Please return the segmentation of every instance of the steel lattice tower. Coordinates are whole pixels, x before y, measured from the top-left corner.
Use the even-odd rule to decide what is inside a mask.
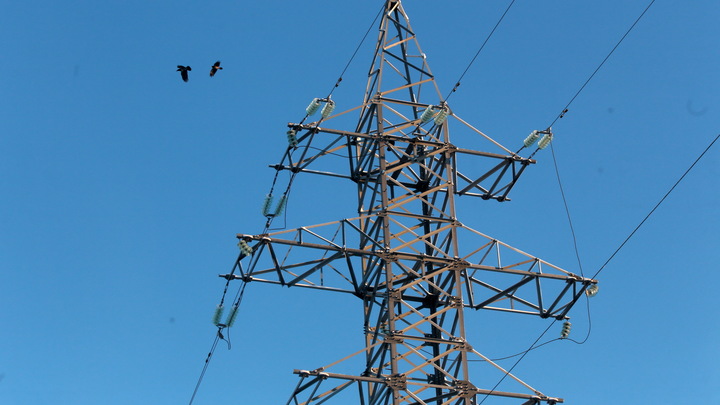
[[[545,395],[508,372],[508,376],[527,389],[524,393],[494,391],[477,387],[470,373],[469,358],[482,359],[495,374],[482,382],[488,386],[507,372],[473,348],[466,339],[465,310],[489,309],[562,320],[594,280],[578,276],[463,225],[455,213],[455,196],[471,196],[504,201],[524,170],[535,161],[512,152],[455,115],[442,98],[400,0],[386,0],[362,105],[335,115],[324,114],[318,122],[288,124],[293,141],[275,169],[279,172],[324,174],[349,180],[357,185],[358,217],[334,222],[257,235],[238,234],[243,250],[232,273],[221,276],[229,279],[347,293],[358,297],[363,304],[365,347],[327,367],[311,370],[294,370],[301,377],[287,404],[321,404],[351,393],[360,405],[435,404],[476,404],[486,395],[523,399],[528,404],[563,402],[560,398]],[[450,140],[451,124],[454,130],[473,135],[490,149],[489,153],[456,147]],[[349,172],[317,170],[318,163],[330,155],[344,155]],[[332,129],[329,124],[342,115],[360,112],[355,130]],[[335,372],[344,364],[358,364],[361,358],[362,368],[346,373]],[[333,105],[328,98],[318,102]]]

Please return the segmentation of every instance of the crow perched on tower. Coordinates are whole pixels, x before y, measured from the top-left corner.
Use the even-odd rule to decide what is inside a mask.
[[[190,66],[186,66],[178,65],[177,67],[178,69],[176,70],[181,72],[181,77],[184,82],[187,82],[188,80],[188,71],[191,71],[191,67]]]
[[[211,68],[210,73],[210,77],[213,77],[216,73],[218,70],[222,70],[224,68],[220,67],[221,62],[219,61],[217,61]]]

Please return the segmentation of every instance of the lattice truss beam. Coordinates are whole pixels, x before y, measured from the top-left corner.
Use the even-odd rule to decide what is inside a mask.
[[[494,310],[562,319],[585,290],[597,281],[577,275],[456,222],[436,221],[433,232],[425,234],[418,231],[423,228],[419,221],[413,226],[401,220],[413,218],[398,216],[390,218],[397,232],[393,232],[390,241],[383,240],[380,226],[383,222],[380,216],[366,216],[261,235],[238,234],[238,238],[249,242],[254,251],[246,270],[240,269],[235,278],[294,287],[309,288],[347,293],[363,298],[382,296],[388,291],[398,291],[406,301],[421,303],[436,299],[436,305],[452,305],[454,285],[459,282],[466,294],[465,308]],[[456,258],[445,252],[452,243],[450,228],[455,228],[464,246],[470,247]],[[393,265],[393,277],[389,281],[384,277],[387,265]],[[460,280],[455,280],[453,270],[460,270]]]

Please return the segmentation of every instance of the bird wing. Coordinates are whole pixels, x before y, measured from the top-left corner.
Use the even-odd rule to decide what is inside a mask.
[[[188,75],[187,70],[183,69],[181,72],[181,76],[183,80],[183,81],[187,82],[188,80]]]
[[[220,61],[216,61],[214,65],[212,65],[216,68],[219,67],[221,63]]]

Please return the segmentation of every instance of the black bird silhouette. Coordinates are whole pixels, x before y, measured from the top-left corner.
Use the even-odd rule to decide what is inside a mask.
[[[216,73],[218,70],[222,70],[224,68],[220,67],[221,62],[219,61],[217,61],[211,68],[210,73],[210,77],[213,77]]]
[[[177,67],[178,69],[176,70],[181,72],[181,74],[182,80],[186,82],[188,81],[188,71],[191,71],[191,67],[190,66],[186,66],[178,65]]]

